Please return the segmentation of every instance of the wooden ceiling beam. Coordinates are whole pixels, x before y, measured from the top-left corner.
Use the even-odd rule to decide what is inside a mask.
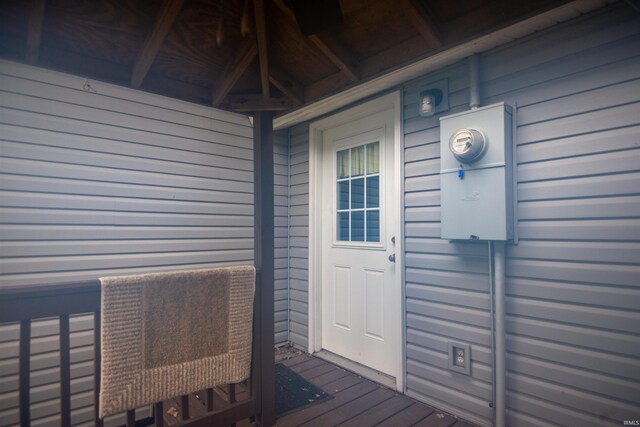
[[[254,0],[254,8],[256,31],[257,35],[258,51],[261,80],[261,85],[263,97],[267,99],[270,98],[269,77],[269,67],[267,43],[267,36],[264,0]]]
[[[256,43],[253,39],[247,41],[237,52],[236,56],[233,61],[229,62],[222,75],[220,83],[214,86],[212,94],[212,104],[216,106],[220,105],[228,93],[242,75],[246,69],[254,59],[259,51]]]
[[[410,20],[412,24],[418,31],[429,46],[435,49],[439,48],[443,46],[443,40],[437,25],[434,22],[429,15],[418,9],[412,0],[402,0],[402,2],[405,13]]]
[[[131,79],[131,86],[136,88],[140,87],[168,33],[172,26],[183,4],[183,0],[165,0],[162,5],[156,17],[153,29],[148,35],[138,56],[134,64]]]
[[[243,94],[239,95],[230,95],[226,103],[235,111],[240,112],[273,111],[286,111],[293,107],[290,101],[284,98],[265,98],[260,94]]]
[[[334,93],[344,88],[352,82],[343,72],[337,72],[309,85],[304,88],[304,98],[306,102],[311,102]]]
[[[343,73],[348,77],[350,81],[355,81],[359,80],[358,65],[354,58],[342,44],[336,39],[326,34],[321,35],[310,35],[307,39],[317,48]],[[296,17],[291,9],[285,4],[283,0],[272,0],[275,4],[294,24],[298,28]],[[301,34],[299,35],[303,38],[306,38]]]
[[[300,83],[277,66],[271,65],[269,69],[269,81],[286,96],[291,99],[294,104],[297,105],[304,103],[304,89],[301,83]]]
[[[308,37],[314,45],[336,66],[352,81],[357,81],[359,78],[356,63],[352,56],[336,38],[327,34],[321,35],[312,35]]]
[[[25,61],[28,63],[33,65],[37,64],[39,55],[43,22],[46,6],[46,0],[30,0],[28,6],[28,21],[26,47]]]

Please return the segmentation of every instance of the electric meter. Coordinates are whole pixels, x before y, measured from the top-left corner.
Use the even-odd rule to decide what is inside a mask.
[[[485,150],[486,145],[484,136],[480,131],[473,129],[460,129],[452,135],[449,141],[449,147],[451,151],[458,160],[469,163],[474,161],[481,157]]]

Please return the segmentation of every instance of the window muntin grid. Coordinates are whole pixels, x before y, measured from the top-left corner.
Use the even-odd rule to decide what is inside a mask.
[[[337,151],[336,162],[337,171],[336,230],[336,240],[343,242],[380,242],[380,145],[378,141]]]

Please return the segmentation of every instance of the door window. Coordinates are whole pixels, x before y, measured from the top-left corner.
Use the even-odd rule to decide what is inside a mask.
[[[336,159],[337,165],[337,195],[336,208],[337,233],[336,240],[344,242],[380,242],[380,168],[379,141],[374,142],[338,151]]]

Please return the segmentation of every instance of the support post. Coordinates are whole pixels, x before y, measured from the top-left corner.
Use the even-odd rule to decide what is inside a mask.
[[[259,317],[253,320],[259,324],[260,337],[253,342],[259,346],[260,358],[260,370],[259,393],[261,404],[261,425],[268,426],[275,424],[275,371],[274,348],[274,174],[273,151],[273,112],[264,111],[255,113],[253,117],[254,135],[254,195],[255,199],[254,214],[254,249],[255,265],[260,276],[259,287],[256,291],[256,296],[259,306]]]

